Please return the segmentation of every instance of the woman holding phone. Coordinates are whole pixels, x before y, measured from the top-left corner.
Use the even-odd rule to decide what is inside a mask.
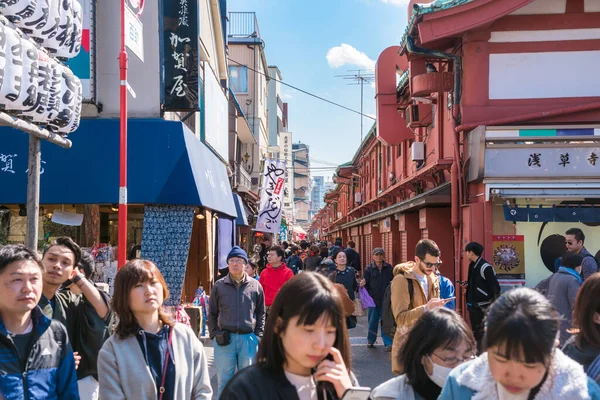
[[[257,356],[257,363],[241,371],[232,378],[222,392],[220,399],[228,400],[257,399],[305,400],[332,400],[343,399],[345,395],[363,393],[366,400],[370,391],[353,388],[351,373],[350,347],[340,295],[330,280],[318,274],[307,272],[295,276],[283,285],[274,301],[266,323],[265,334],[259,345]]]

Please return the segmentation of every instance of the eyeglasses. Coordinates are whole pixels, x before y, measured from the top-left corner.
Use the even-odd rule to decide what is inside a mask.
[[[420,261],[428,268],[438,268],[442,263],[442,261],[438,262],[439,263],[434,263],[426,262],[422,260]]]
[[[470,361],[476,358],[476,356],[475,355],[471,355],[463,358],[452,357],[446,358],[441,357],[435,353],[431,353],[441,360],[448,366],[450,367],[454,367],[466,361]]]
[[[232,258],[227,261],[228,264],[246,264],[245,260],[237,258]]]
[[[571,245],[575,244],[575,242],[569,241],[565,241],[566,246],[567,245]]]

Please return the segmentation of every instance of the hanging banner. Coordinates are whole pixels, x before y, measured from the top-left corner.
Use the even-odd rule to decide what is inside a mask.
[[[282,207],[284,191],[284,184],[286,176],[286,166],[284,161],[267,159],[266,158],[262,180],[260,207],[257,218],[256,231],[274,233],[279,233],[282,216]]]
[[[163,0],[163,44],[162,53],[164,77],[162,98],[164,111],[184,111],[199,110],[199,54],[198,50],[199,24],[198,2],[189,0]]]

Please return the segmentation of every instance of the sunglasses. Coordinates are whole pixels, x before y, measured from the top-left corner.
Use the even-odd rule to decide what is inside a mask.
[[[432,263],[421,260],[422,263],[428,268],[438,268],[442,263],[441,261],[437,263]]]

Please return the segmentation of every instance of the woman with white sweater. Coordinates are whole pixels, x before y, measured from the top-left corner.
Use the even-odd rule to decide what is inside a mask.
[[[120,318],[114,335],[106,341],[99,354],[98,367],[100,399],[114,400],[121,399],[151,400],[192,399],[211,399],[212,393],[208,368],[203,346],[189,327],[174,323],[163,309],[163,303],[168,297],[169,293],[164,279],[157,267],[149,260],[134,260],[129,262],[117,273],[114,284],[113,309]]]

